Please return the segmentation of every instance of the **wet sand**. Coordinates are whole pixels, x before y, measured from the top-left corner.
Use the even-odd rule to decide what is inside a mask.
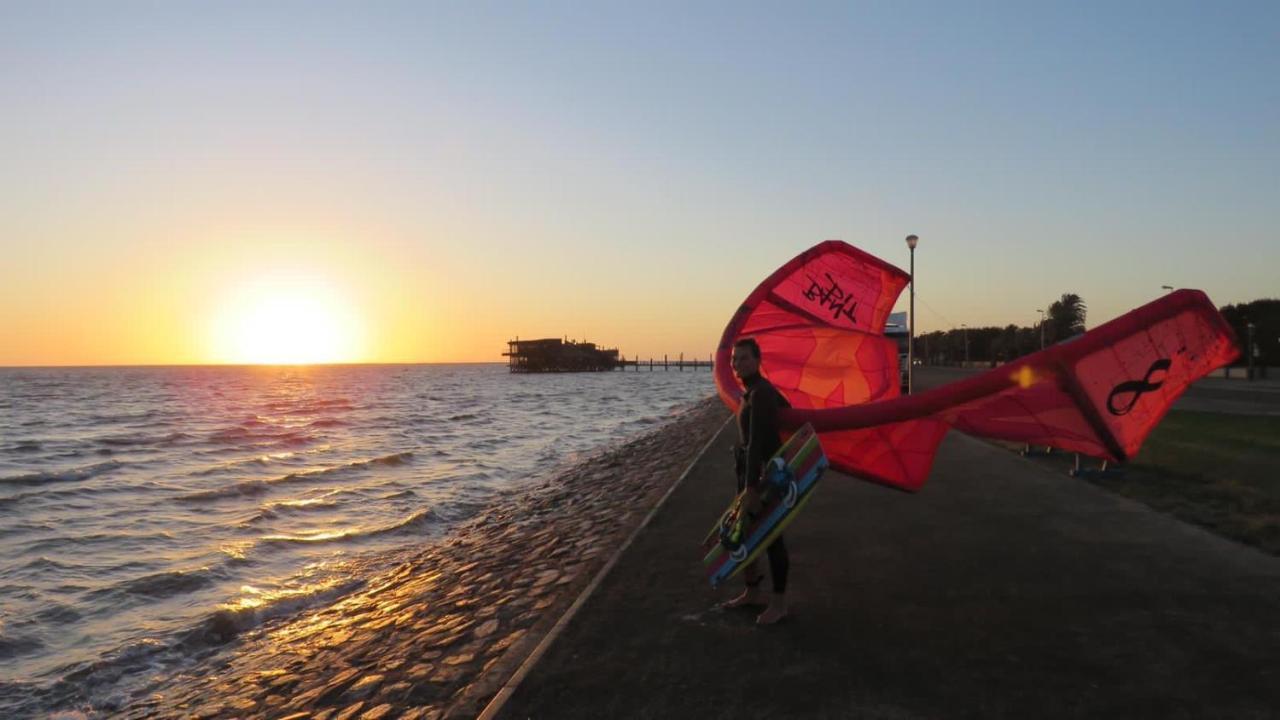
[[[729,415],[719,400],[709,398],[664,426],[567,470],[528,490],[506,496],[445,539],[370,580],[363,588],[327,606],[263,626],[236,638],[207,661],[148,687],[146,695],[117,708],[98,708],[87,717],[274,718],[292,720],[362,720],[473,717],[480,712],[616,550],[722,426]]]

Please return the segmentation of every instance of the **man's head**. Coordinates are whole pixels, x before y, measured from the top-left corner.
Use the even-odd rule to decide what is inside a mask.
[[[759,346],[755,339],[747,337],[737,340],[732,349],[731,366],[739,378],[744,380],[757,374],[759,370],[761,355]]]

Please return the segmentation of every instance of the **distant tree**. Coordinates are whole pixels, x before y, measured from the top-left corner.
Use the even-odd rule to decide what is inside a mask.
[[[1046,321],[1048,325],[1046,329],[1049,342],[1058,342],[1085,332],[1085,324],[1087,309],[1085,302],[1078,294],[1066,293],[1058,300],[1049,305]]]
[[[1257,351],[1256,362],[1262,365],[1280,365],[1280,299],[1259,299],[1244,303],[1228,305],[1221,308],[1221,313],[1234,330],[1237,337],[1237,343],[1240,355],[1235,364],[1242,365],[1247,364],[1246,347],[1248,340],[1247,324],[1254,323],[1254,340]]]
[[[1001,363],[1007,361],[1016,356],[1016,335],[1017,329],[1016,325],[1011,325],[999,330],[993,335],[990,346],[991,358]]]

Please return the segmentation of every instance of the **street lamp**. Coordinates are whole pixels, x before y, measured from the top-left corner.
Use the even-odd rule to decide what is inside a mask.
[[[1043,350],[1045,346],[1044,335],[1044,309],[1038,309],[1036,310],[1040,315],[1040,319],[1039,323],[1040,327],[1040,349]]]
[[[912,234],[907,236],[905,240],[910,252],[910,302],[909,325],[908,356],[908,395],[912,394],[913,384],[914,352],[914,287],[915,283],[914,272],[914,251],[919,239],[917,235]]]
[[[965,366],[967,367],[969,360],[969,346],[967,332],[967,325],[962,323],[963,336],[964,340],[964,356]]]

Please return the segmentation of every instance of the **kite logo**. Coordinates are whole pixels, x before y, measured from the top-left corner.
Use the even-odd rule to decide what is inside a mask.
[[[1152,375],[1162,372],[1167,373],[1172,363],[1170,359],[1163,358],[1157,360],[1150,366],[1143,379],[1128,381],[1115,386],[1109,395],[1107,401],[1107,407],[1110,413],[1117,416],[1121,416],[1130,412],[1144,393],[1158,389],[1163,385],[1164,377],[1155,382],[1151,382]],[[1132,393],[1132,397],[1127,404],[1117,406],[1116,397]]]
[[[851,295],[847,295],[830,273],[824,273],[830,285],[826,288],[810,275],[809,278],[811,285],[803,294],[805,298],[811,301],[818,301],[819,307],[832,309],[832,319],[838,319],[842,316],[847,317],[850,322],[856,324],[855,313],[857,303]]]

